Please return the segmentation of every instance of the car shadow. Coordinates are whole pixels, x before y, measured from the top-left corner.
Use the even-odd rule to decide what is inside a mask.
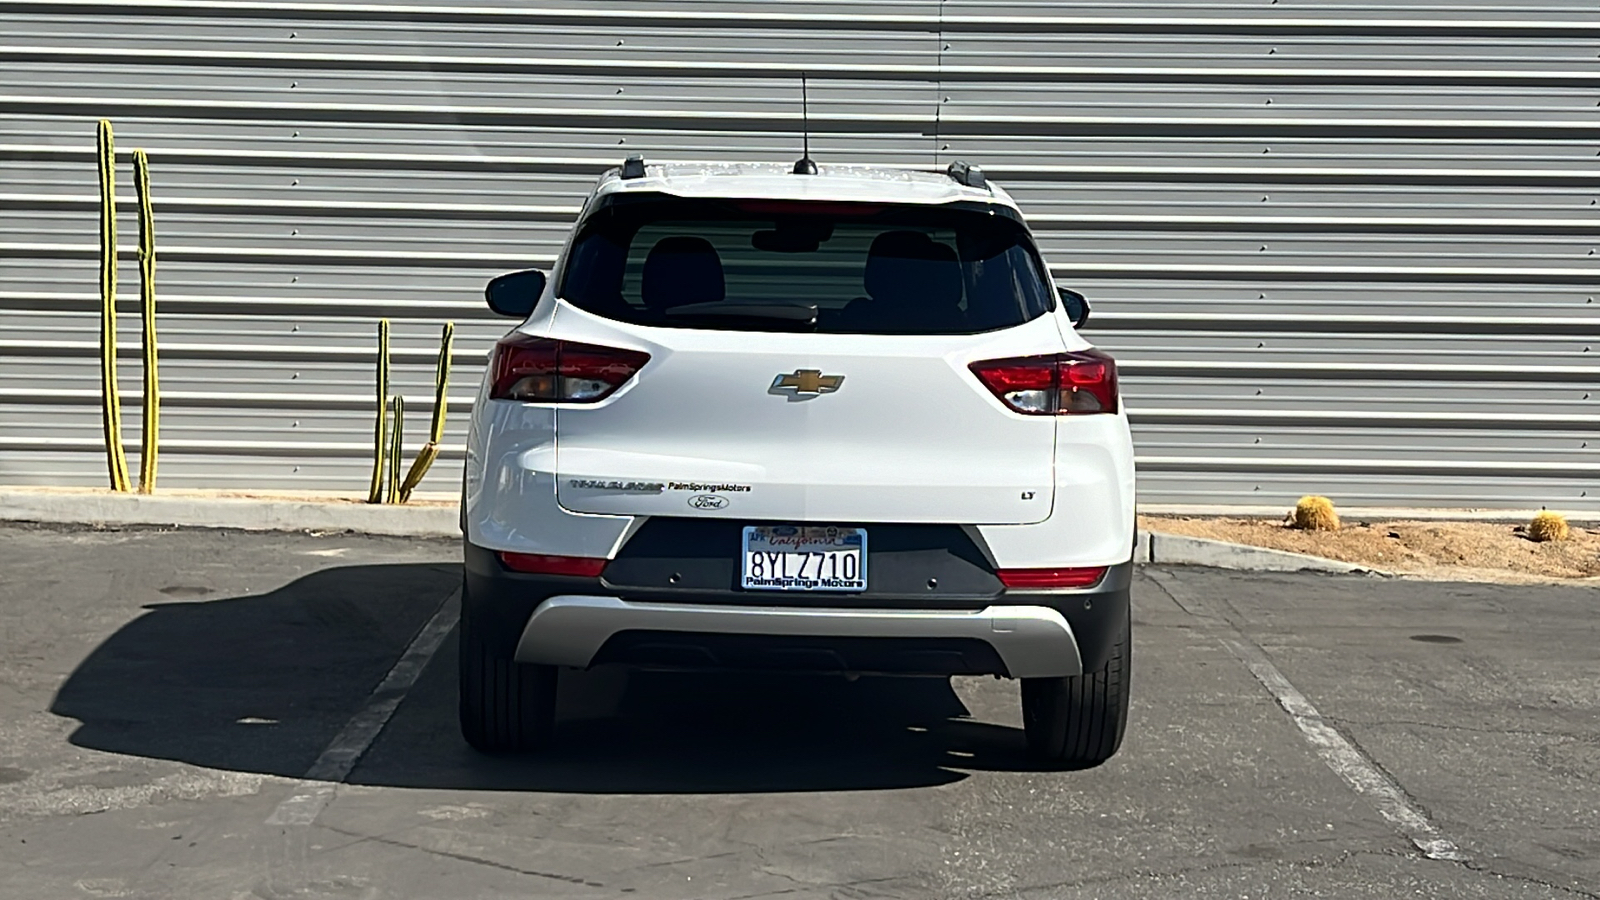
[[[452,632],[348,780],[353,783],[415,788],[612,793],[695,793],[889,789],[952,783],[979,769],[1030,769],[1019,729],[975,722],[947,680],[737,673],[654,672],[604,668],[561,675],[556,745],[537,755],[494,757],[478,754],[463,743],[456,726],[456,640]],[[155,604],[96,648],[63,683],[50,709],[82,723],[69,738],[77,747],[299,779],[358,710],[410,640],[459,582],[459,568],[444,564],[336,566],[307,574],[270,593],[207,601]]]

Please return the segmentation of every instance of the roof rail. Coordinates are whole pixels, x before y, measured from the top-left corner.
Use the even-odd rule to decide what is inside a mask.
[[[953,180],[960,184],[974,188],[987,190],[989,186],[986,177],[980,167],[969,164],[961,159],[951,162],[947,170],[947,175]]]
[[[641,154],[627,157],[622,166],[620,172],[620,179],[631,179],[644,177],[646,173],[644,159]]]

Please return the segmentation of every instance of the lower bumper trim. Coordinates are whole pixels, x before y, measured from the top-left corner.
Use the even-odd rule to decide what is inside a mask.
[[[587,668],[609,639],[624,631],[680,632],[751,636],[839,638],[952,639],[979,640],[991,646],[1005,665],[1006,673],[1015,678],[1073,676],[1082,674],[1082,662],[1073,629],[1059,611],[1043,606],[1011,605],[990,606],[977,611],[768,607],[636,602],[608,596],[558,595],[545,600],[533,611],[516,647],[517,661]]]

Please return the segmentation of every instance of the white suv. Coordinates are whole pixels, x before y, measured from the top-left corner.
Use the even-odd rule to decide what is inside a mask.
[[[550,740],[558,671],[599,665],[1012,677],[1020,680],[1028,747],[1054,766],[1089,767],[1112,757],[1122,740],[1129,700],[1131,559],[1134,542],[1134,460],[1113,361],[1077,334],[1088,307],[1073,291],[1056,291],[1013,199],[960,162],[946,174],[814,164],[647,167],[636,157],[599,179],[550,278],[532,269],[495,278],[486,291],[491,308],[524,321],[497,344],[472,415],[464,488],[465,580],[462,608],[460,710],[465,739],[484,752],[534,748]]]

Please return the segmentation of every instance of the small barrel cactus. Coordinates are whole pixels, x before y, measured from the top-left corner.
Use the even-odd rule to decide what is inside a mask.
[[[1526,530],[1528,538],[1536,542],[1564,541],[1568,539],[1570,535],[1569,525],[1563,516],[1547,510],[1542,510],[1532,518]]]
[[[1340,529],[1340,521],[1333,504],[1328,498],[1320,496],[1305,496],[1298,501],[1292,515],[1291,524],[1297,529],[1311,531],[1334,531]]]

